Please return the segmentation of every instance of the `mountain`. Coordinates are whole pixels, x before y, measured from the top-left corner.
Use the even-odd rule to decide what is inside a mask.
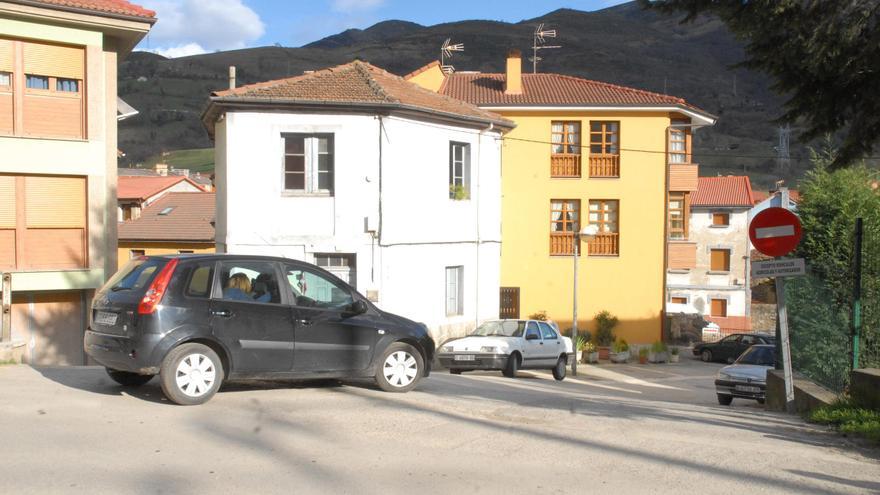
[[[731,67],[744,58],[742,46],[718,19],[705,17],[684,26],[677,19],[642,10],[633,2],[594,12],[560,9],[534,19],[511,23],[483,20],[472,20],[428,26],[398,20],[384,21],[364,30],[351,29],[297,48],[270,46],[171,59],[144,52],[134,52],[119,66],[119,95],[142,113],[119,124],[119,147],[127,153],[121,165],[140,162],[163,151],[212,147],[199,119],[211,92],[228,86],[228,66],[236,65],[238,85],[297,75],[360,58],[401,76],[439,57],[440,46],[446,38],[465,45],[465,52],[455,54],[450,63],[460,70],[503,72],[507,50],[517,48],[530,55],[533,31],[540,22],[559,33],[552,43],[563,48],[541,51],[540,71],[574,75],[678,96],[720,117],[716,127],[698,131],[694,141],[695,160],[701,164],[703,174],[748,173],[759,186],[769,185],[780,175],[796,180],[808,165],[804,146],[793,142],[791,167],[780,174],[776,169],[777,124],[772,121],[781,113],[782,98],[769,89],[771,81],[761,74]]]

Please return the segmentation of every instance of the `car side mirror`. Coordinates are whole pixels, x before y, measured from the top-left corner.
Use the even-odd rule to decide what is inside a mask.
[[[356,300],[348,305],[345,312],[349,316],[355,316],[366,313],[368,309],[367,305],[364,301],[360,300]]]
[[[526,336],[526,340],[538,340],[539,338],[539,336],[535,334],[527,334]]]

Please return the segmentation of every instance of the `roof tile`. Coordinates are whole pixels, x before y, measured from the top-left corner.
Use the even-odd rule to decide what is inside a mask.
[[[117,198],[123,200],[144,200],[153,196],[183,181],[190,182],[192,185],[201,189],[196,183],[184,176],[119,176],[117,179]]]
[[[48,6],[55,6],[98,11],[106,13],[153,19],[155,18],[155,12],[124,0],[32,0],[33,3],[45,4]]]
[[[754,197],[749,178],[745,176],[722,176],[718,177],[699,177],[698,186],[691,199],[691,205],[696,207],[717,206],[735,206],[750,207],[754,205]]]
[[[118,229],[119,240],[134,241],[140,240],[149,241],[191,241],[210,242],[214,240],[215,230],[211,222],[215,219],[215,193],[172,192],[164,196],[143,210],[139,218],[119,224]],[[174,208],[165,215],[159,215],[166,208]]]

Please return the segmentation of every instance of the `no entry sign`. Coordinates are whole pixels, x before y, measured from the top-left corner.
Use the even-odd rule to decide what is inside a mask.
[[[760,212],[752,220],[749,227],[749,237],[754,247],[763,254],[775,257],[783,256],[793,251],[801,239],[802,231],[800,220],[795,214],[785,208],[771,207]]]

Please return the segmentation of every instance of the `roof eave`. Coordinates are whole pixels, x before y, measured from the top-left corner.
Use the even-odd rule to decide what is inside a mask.
[[[713,125],[717,122],[718,117],[707,112],[681,104],[617,104],[613,103],[603,104],[569,104],[547,103],[506,103],[502,104],[492,103],[471,103],[481,108],[492,111],[517,110],[531,110],[536,111],[555,110],[588,110],[592,111],[600,110],[635,111],[645,110],[656,111],[679,111],[698,121],[696,127],[709,126]]]
[[[72,6],[56,4],[49,4],[36,0],[5,0],[6,2],[36,7],[43,8],[74,13],[88,15],[131,21],[142,22],[146,22],[153,26],[157,21],[156,17],[139,16],[114,12],[96,10]]]

